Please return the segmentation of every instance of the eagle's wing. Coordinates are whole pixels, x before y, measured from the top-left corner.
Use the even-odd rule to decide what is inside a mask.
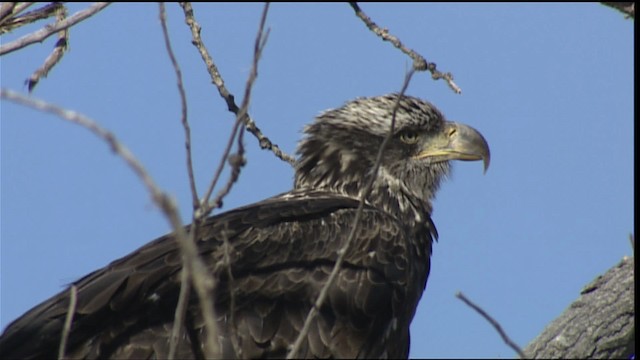
[[[196,235],[199,252],[217,281],[214,292],[219,336],[220,354],[224,357],[284,357],[301,329],[306,316],[333,267],[339,250],[351,231],[358,203],[355,199],[322,192],[299,191],[282,195],[209,218]],[[354,238],[342,269],[308,334],[299,355],[306,357],[354,357],[407,356],[409,337],[407,329],[428,274],[432,226],[430,221],[417,232],[403,228],[395,217],[365,205],[360,229]],[[130,254],[76,281],[77,303],[67,347],[68,357],[93,358],[166,358],[180,286],[181,255],[173,236],[169,234],[151,242]],[[69,301],[69,291],[65,290],[34,308],[11,324],[0,338],[0,354],[2,358],[56,357]],[[192,292],[178,349],[177,358],[203,357],[203,337],[207,336],[196,295]],[[225,238],[229,241],[232,278],[228,278],[223,259]],[[409,240],[409,236],[422,238],[425,248],[416,250]],[[410,258],[421,258],[416,266]]]

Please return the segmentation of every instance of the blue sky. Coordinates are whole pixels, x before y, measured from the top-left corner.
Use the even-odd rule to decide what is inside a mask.
[[[581,287],[633,252],[627,237],[634,227],[633,146],[633,22],[600,4],[364,4],[360,5],[371,18],[443,70],[452,72],[463,93],[457,96],[442,82],[417,73],[407,93],[432,101],[451,120],[464,122],[482,131],[492,148],[491,169],[483,176],[480,163],[454,163],[454,174],[438,194],[433,215],[441,240],[435,245],[430,278],[412,325],[412,357],[515,357],[487,322],[453,296],[460,290],[494,316],[515,341],[523,347],[579,295]],[[166,233],[171,228],[127,165],[89,132],[55,117],[1,101],[1,269],[0,324],[2,328],[25,311],[63,289],[64,285]],[[35,91],[34,96],[88,115],[117,135],[134,153],[164,190],[176,197],[185,223],[191,218],[178,93],[160,29],[157,4],[116,4],[70,30],[70,51]],[[398,91],[411,62],[407,57],[369,32],[347,4],[273,4],[267,22],[270,31],[253,94],[250,113],[264,133],[291,155],[303,126],[322,110],[339,106],[349,99]],[[184,74],[193,138],[193,152],[198,188],[201,193],[211,179],[234,119],[217,93],[194,46],[178,5],[167,4],[170,38]],[[202,27],[202,36],[230,90],[240,102],[251,66],[253,44],[262,4],[194,4],[195,14]],[[254,137],[245,136],[248,163],[224,205],[225,210],[260,200],[292,188],[292,167],[259,148]],[[0,58],[2,86],[26,93],[24,82],[49,54],[56,39],[52,39]],[[3,44],[25,33],[3,35]],[[68,4],[71,14],[87,5]]]

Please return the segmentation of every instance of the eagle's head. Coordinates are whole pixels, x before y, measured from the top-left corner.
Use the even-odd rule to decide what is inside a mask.
[[[467,125],[446,121],[441,112],[428,102],[414,97],[402,96],[396,112],[393,134],[382,155],[380,166],[376,174],[372,174],[380,147],[390,130],[394,109],[400,95],[391,94],[383,96],[360,98],[349,102],[339,108],[325,111],[304,129],[306,136],[298,146],[298,160],[296,164],[295,189],[321,189],[356,197],[360,196],[371,176],[376,176],[367,201],[376,207],[380,207],[393,214],[404,215],[406,220],[422,221],[423,213],[431,214],[431,202],[442,180],[449,172],[451,160],[483,160],[485,171],[489,165],[490,155],[488,144],[480,133]]]

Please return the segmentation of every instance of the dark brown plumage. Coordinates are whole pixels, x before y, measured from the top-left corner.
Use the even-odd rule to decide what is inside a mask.
[[[213,294],[217,314],[219,355],[226,358],[237,357],[231,339],[235,332],[243,358],[284,357],[302,328],[305,318],[336,261],[337,252],[348,237],[364,186],[371,176],[375,177],[373,188],[367,199],[359,229],[345,258],[344,264],[308,334],[298,355],[304,357],[360,358],[407,357],[409,349],[409,326],[429,275],[432,240],[438,236],[431,220],[431,200],[449,168],[449,159],[484,160],[486,169],[489,161],[489,149],[481,135],[470,127],[445,121],[440,112],[427,102],[411,97],[402,98],[397,112],[395,132],[384,153],[379,171],[372,173],[378,149],[389,130],[393,111],[398,95],[356,99],[337,109],[324,112],[305,129],[306,136],[299,145],[294,190],[208,219],[197,234],[199,253],[218,282]],[[78,290],[78,301],[66,352],[70,358],[166,358],[180,286],[181,256],[173,237],[170,233],[75,282]],[[0,358],[52,358],[57,356],[61,333],[70,297],[66,290],[34,308],[8,326],[0,338]],[[192,293],[176,356],[180,358],[200,358],[204,357],[203,338],[207,336],[197,297]],[[225,237],[230,241],[235,306],[231,310],[228,278],[220,264],[223,254],[222,242]],[[234,311],[235,324],[228,323],[230,311]]]

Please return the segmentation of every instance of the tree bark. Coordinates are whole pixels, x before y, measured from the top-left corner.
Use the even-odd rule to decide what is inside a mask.
[[[634,258],[624,257],[621,262],[609,270],[603,275],[599,276],[582,290],[579,298],[573,303],[524,349],[525,356],[532,358],[622,358],[630,359],[635,353],[635,336],[634,277]]]

